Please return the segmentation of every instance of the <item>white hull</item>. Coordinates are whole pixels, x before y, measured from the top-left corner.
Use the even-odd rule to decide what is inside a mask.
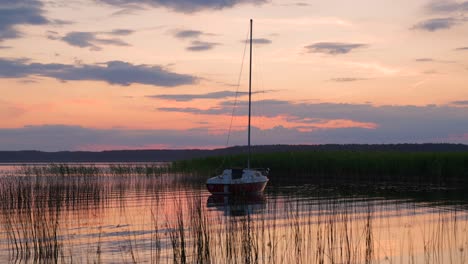
[[[252,169],[226,169],[221,175],[208,179],[206,184],[209,191],[213,194],[241,194],[262,193],[269,179],[267,178],[265,171],[258,170]]]

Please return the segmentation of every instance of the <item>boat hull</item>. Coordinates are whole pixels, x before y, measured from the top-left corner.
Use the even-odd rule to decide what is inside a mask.
[[[259,193],[263,192],[268,181],[264,181],[260,182],[238,183],[207,183],[207,188],[210,193],[215,194],[244,194]]]

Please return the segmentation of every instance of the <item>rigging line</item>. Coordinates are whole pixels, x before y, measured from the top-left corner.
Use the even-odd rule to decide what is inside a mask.
[[[244,50],[242,58],[241,66],[238,78],[236,91],[234,103],[231,115],[230,125],[229,126],[227,139],[226,143],[226,147],[228,147],[231,133],[233,123],[234,115],[237,104],[238,95],[239,93],[240,83],[242,75],[245,58],[245,56],[247,48],[248,38],[250,32],[250,28],[247,32],[247,35],[245,43]]]
[[[246,35],[246,39],[242,58],[241,65],[236,87],[236,90],[234,103],[231,115],[230,126],[229,124],[228,134],[226,142],[226,149],[229,145],[229,142],[233,123],[234,115],[237,104],[237,100],[239,92],[240,84],[241,79],[242,75],[246,52],[247,48],[248,38],[250,32],[250,28],[249,28]],[[225,163],[228,156],[229,155],[224,155],[224,157],[222,163],[217,167],[216,171],[223,167]]]

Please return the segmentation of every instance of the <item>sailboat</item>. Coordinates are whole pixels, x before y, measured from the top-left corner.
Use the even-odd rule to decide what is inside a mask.
[[[219,175],[208,179],[206,183],[208,191],[214,194],[243,194],[262,193],[269,180],[268,177],[269,169],[259,169],[250,167],[251,153],[251,111],[252,65],[252,38],[253,20],[250,18],[250,53],[249,76],[249,89],[248,134],[248,151],[247,168],[241,169],[229,168],[231,169],[226,169]]]

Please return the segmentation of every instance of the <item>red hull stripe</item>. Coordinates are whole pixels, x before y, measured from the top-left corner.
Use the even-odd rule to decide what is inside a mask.
[[[207,184],[207,187],[209,191],[213,194],[227,194],[248,193],[258,193],[263,191],[267,183],[266,181],[264,182],[245,183],[241,184]]]

